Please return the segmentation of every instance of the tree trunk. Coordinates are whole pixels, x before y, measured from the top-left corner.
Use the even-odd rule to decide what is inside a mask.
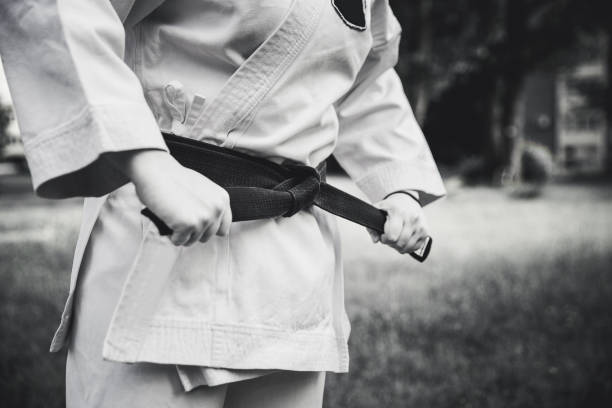
[[[526,74],[520,62],[512,66],[505,67],[498,75],[493,93],[492,104],[490,142],[488,162],[487,167],[493,179],[494,185],[505,181],[512,182],[520,182],[521,168],[521,157],[523,145],[523,132],[521,108],[522,101],[521,94],[521,88]],[[516,49],[508,51],[517,55],[521,55],[525,33],[526,10],[524,0],[505,0],[503,21],[505,34],[508,38],[508,43],[513,45]]]
[[[607,134],[607,145],[606,166],[608,175],[612,175],[612,25],[607,25],[607,34],[606,66],[606,84],[605,107]]]
[[[522,157],[525,143],[524,136],[524,102],[521,90],[523,81],[520,79],[515,79],[512,92],[509,96],[508,105],[508,122],[506,126],[506,133],[505,137],[508,144],[507,151],[507,159],[505,170],[505,175],[512,183],[519,183],[522,179]]]
[[[486,152],[487,159],[485,165],[485,171],[491,176],[493,184],[497,185],[505,181],[516,182],[520,180],[521,171],[520,160],[523,144],[523,128],[522,123],[523,119],[521,89],[523,80],[521,76],[506,75],[497,79],[491,99],[490,128],[490,137]]]
[[[489,132],[489,137],[486,149],[485,173],[489,175],[492,181],[496,184],[496,179],[504,165],[504,143],[503,102],[503,96],[505,84],[501,78],[494,80],[492,92],[490,96]]]
[[[484,106],[482,119],[483,125],[483,154],[484,162],[482,170],[483,181],[494,182],[499,181],[500,169],[503,165],[503,135],[502,114],[503,110],[502,97],[505,85],[500,75],[494,74],[488,78],[483,79],[486,84],[484,88],[483,102]],[[477,0],[476,7],[479,13],[476,29],[476,35],[481,38],[489,39],[494,37],[499,29],[505,4],[504,0]]]
[[[419,56],[419,60],[421,67],[425,67],[431,59],[432,51],[432,19],[431,17],[433,4],[432,0],[420,0],[419,5],[419,48],[417,52]],[[430,88],[430,81],[427,75],[422,75],[420,80],[416,87],[414,112],[417,120],[422,126],[425,122],[427,113],[427,109],[429,105],[431,89]]]

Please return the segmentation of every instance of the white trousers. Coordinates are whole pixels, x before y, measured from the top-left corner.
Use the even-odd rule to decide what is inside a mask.
[[[67,359],[66,382],[66,392],[67,408],[115,408],[198,407],[203,408],[230,407],[290,407],[319,408],[322,404],[325,374],[321,372],[305,372],[283,371],[248,380],[213,387],[201,386],[187,393],[181,382],[175,365],[167,365],[144,363],[130,364],[106,361],[102,357],[103,341],[132,258],[131,253],[135,253],[138,243],[114,238],[88,246],[83,261],[79,285],[76,298]],[[94,229],[117,229],[117,223],[134,222],[128,217],[108,217],[102,214]],[[113,211],[113,205],[111,201],[102,211]],[[92,239],[99,235],[94,232]]]
[[[179,380],[174,366],[143,363],[130,364],[99,361],[83,361],[84,356],[69,350],[67,365],[66,400],[68,408],[224,408],[318,408],[322,406],[325,372],[304,372],[282,371],[257,378],[213,387],[201,386],[189,392],[185,392]],[[90,374],[81,375],[82,363],[89,364],[88,370],[95,366],[99,368],[92,379]]]

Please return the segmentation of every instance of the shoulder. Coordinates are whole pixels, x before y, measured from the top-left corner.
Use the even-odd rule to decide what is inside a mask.
[[[369,3],[368,7],[370,16],[370,23],[374,44],[388,43],[401,35],[401,27],[390,6],[388,0],[363,0]]]

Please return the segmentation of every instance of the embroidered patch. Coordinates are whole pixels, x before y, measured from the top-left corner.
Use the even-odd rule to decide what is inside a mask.
[[[366,0],[331,0],[333,6],[339,16],[342,20],[349,28],[360,31],[366,31],[366,19],[365,14],[366,4]]]

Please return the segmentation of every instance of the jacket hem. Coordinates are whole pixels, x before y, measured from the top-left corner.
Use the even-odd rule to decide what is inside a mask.
[[[317,332],[308,331],[294,331],[263,327],[212,324],[195,322],[164,321],[149,325],[145,337],[141,342],[125,337],[106,338],[103,350],[103,357],[108,360],[127,363],[144,362],[163,364],[191,365],[232,369],[273,369],[297,371],[318,371],[347,372],[349,363],[347,340],[343,338],[338,338],[331,329]]]
[[[424,206],[446,195],[446,191],[442,180],[436,168],[434,167],[421,166],[406,162],[395,162],[378,166],[356,181],[359,188],[374,202],[380,201],[393,192],[409,190],[414,190],[418,192],[420,202]]]
[[[111,163],[102,163],[101,156],[106,153],[143,149],[151,149],[168,150],[148,106],[134,103],[128,103],[120,106],[90,106],[83,109],[75,119],[64,125],[34,136],[23,138],[34,187],[41,195],[53,198],[59,197],[104,195],[128,181],[113,168],[108,168]],[[63,180],[69,174],[78,175],[74,178]],[[110,174],[110,177],[101,177],[102,174]],[[84,191],[93,189],[96,191]]]

